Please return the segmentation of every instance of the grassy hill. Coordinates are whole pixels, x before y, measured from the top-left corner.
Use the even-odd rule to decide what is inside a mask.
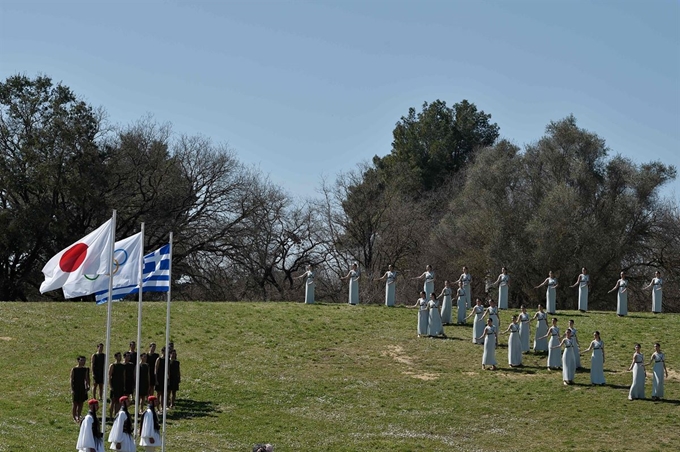
[[[562,312],[557,315],[563,332],[569,318],[574,319],[584,349],[595,329],[600,330],[606,346],[606,387],[590,387],[588,371],[576,373],[576,386],[563,387],[561,373],[545,369],[545,356],[526,354],[524,368],[512,369],[507,366],[506,334],[497,353],[499,371],[481,371],[482,348],[471,343],[471,326],[446,326],[447,339],[416,338],[416,311],[402,307],[354,306],[332,304],[179,302],[172,305],[172,334],[183,370],[178,405],[169,415],[167,451],[249,451],[255,442],[272,442],[278,451],[460,451],[680,450],[678,418],[680,411],[680,316],[634,313],[621,319],[611,312]],[[0,364],[2,379],[0,402],[0,452],[75,450],[78,428],[70,418],[69,372],[78,354],[90,355],[105,337],[106,308],[85,303],[0,303]],[[628,370],[635,342],[641,343],[647,361],[657,340],[663,345],[669,369],[664,402],[626,400],[632,376]],[[113,305],[112,351],[126,351],[128,342],[136,338],[137,303],[126,302]],[[165,303],[145,303],[142,339],[144,349],[150,341],[165,342]],[[513,310],[501,313],[502,326],[507,326]],[[651,393],[651,371],[648,367],[647,396]],[[589,357],[583,357],[584,366],[589,367]]]

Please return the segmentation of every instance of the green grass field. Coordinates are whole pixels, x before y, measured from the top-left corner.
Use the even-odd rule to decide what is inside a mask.
[[[277,452],[318,450],[331,451],[561,451],[680,450],[680,372],[680,318],[673,314],[632,313],[623,319],[610,312],[562,312],[558,316],[562,331],[573,317],[584,349],[594,329],[599,329],[606,346],[606,387],[590,387],[588,371],[576,373],[576,386],[563,387],[561,373],[545,369],[545,356],[526,355],[523,369],[507,367],[507,336],[502,336],[497,354],[499,371],[481,371],[482,347],[471,344],[471,326],[446,326],[447,340],[415,337],[417,311],[400,307],[286,303],[230,303],[178,302],[172,305],[172,335],[183,371],[177,406],[169,415],[167,450],[175,452],[218,451],[250,451],[255,442],[273,442]],[[77,354],[93,354],[96,343],[105,339],[106,307],[85,303],[0,303],[0,364],[2,379],[0,402],[0,451],[74,451],[79,428],[71,421],[69,375]],[[657,340],[662,343],[669,369],[664,402],[626,400],[632,375],[628,370],[635,342],[640,342],[647,361]],[[126,351],[128,342],[136,338],[137,303],[114,303],[111,351]],[[144,303],[143,344],[165,342],[165,303]],[[501,313],[502,327],[507,325],[513,310]],[[651,393],[650,371],[648,367],[647,396]],[[589,357],[583,357],[584,366],[589,367]]]

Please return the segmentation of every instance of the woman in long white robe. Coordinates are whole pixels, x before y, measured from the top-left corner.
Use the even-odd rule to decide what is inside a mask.
[[[522,353],[527,353],[530,349],[530,317],[526,310],[526,308],[523,304],[521,307],[521,312],[518,317],[519,323],[519,330],[520,344]]]
[[[312,265],[307,265],[306,270],[303,274],[297,277],[299,279],[305,279],[305,304],[314,304],[315,298],[315,284],[314,280],[315,276]]]
[[[349,305],[355,305],[359,303],[359,284],[360,274],[357,263],[353,263],[350,270],[346,276],[341,278],[343,280],[349,280],[348,291],[349,289],[348,300]]]
[[[429,312],[428,319],[428,336],[433,337],[442,336],[446,337],[443,330],[442,321],[439,309],[439,304],[435,294],[432,293],[428,302],[428,308]]]
[[[580,345],[578,340],[577,331],[574,325],[574,320],[569,319],[569,325],[568,329],[571,330],[571,334],[572,344],[574,349],[574,353],[576,368],[577,369],[581,368],[580,351]]]
[[[665,354],[661,351],[659,343],[655,343],[655,352],[653,353],[649,363],[650,365],[653,363],[653,376],[652,399],[657,400],[664,398],[664,377],[668,378],[668,374],[665,362]]]
[[[412,307],[418,308],[417,337],[427,336],[428,332],[429,320],[428,301],[426,295],[424,291],[420,291],[420,297]]]
[[[620,273],[620,279],[617,281],[615,286],[608,293],[615,291],[617,291],[617,316],[623,316],[627,315],[628,311],[627,302],[627,289],[628,281],[625,275],[625,271]]]
[[[586,312],[588,309],[588,298],[590,286],[590,277],[588,273],[587,268],[583,267],[582,272],[577,278],[575,284],[571,285],[572,288],[578,286],[578,309],[582,312]]]
[[[396,287],[395,283],[397,274],[393,269],[392,264],[388,265],[388,269],[382,277],[377,280],[385,280],[385,306],[391,307],[395,305]]]
[[[492,320],[493,324],[498,332],[500,328],[500,320],[498,312],[498,308],[496,306],[496,302],[493,300],[489,300],[489,307],[486,308],[485,316]]]
[[[551,315],[555,315],[556,311],[556,289],[558,286],[558,282],[554,275],[552,271],[549,271],[549,276],[539,285],[535,287],[537,289],[541,287],[546,286],[546,307],[547,313]]]
[[[437,299],[442,298],[441,311],[441,315],[443,325],[448,325],[452,323],[452,290],[449,284],[449,280],[445,280],[444,287]]]
[[[561,358],[562,363],[563,383],[565,385],[569,385],[574,384],[575,370],[575,361],[573,343],[571,334],[571,330],[567,329],[566,333],[566,337],[561,340],[557,345],[551,347],[551,349],[560,349],[564,345],[564,351]]]
[[[518,315],[512,315],[512,322],[504,332],[510,334],[508,341],[508,364],[512,367],[517,367],[522,366],[522,353],[520,336],[520,326],[518,322]]]
[[[536,319],[536,329],[534,342],[533,346],[534,348],[534,352],[539,351],[548,351],[548,340],[546,339],[548,330],[547,314],[544,311],[542,305],[538,304],[538,310],[535,314],[532,319]]]
[[[592,350],[591,358],[590,375],[592,385],[604,385],[606,382],[603,367],[605,360],[604,344],[600,337],[600,331],[595,331],[593,335],[594,337],[588,348],[582,352],[585,353]]]
[[[462,287],[465,293],[466,309],[472,307],[471,293],[472,295],[471,289],[471,285],[472,277],[468,271],[468,269],[465,265],[462,270],[463,272],[457,281],[462,283]]]
[[[550,369],[558,369],[562,367],[561,359],[561,355],[560,351],[556,351],[557,348],[559,348],[560,341],[560,337],[559,328],[557,325],[557,318],[552,318],[552,326],[548,330],[546,335],[541,338],[542,339],[550,337],[548,345],[548,352],[547,367]]]
[[[650,284],[643,288],[644,291],[652,286],[652,312],[656,314],[662,312],[662,296],[663,280],[659,271],[655,271],[655,277],[651,280]]]
[[[484,340],[484,350],[482,360],[482,368],[485,369],[488,364],[492,370],[496,370],[497,363],[495,353],[497,342],[497,331],[491,319],[487,319],[487,325],[484,329],[483,335],[477,338],[479,340]]]
[[[458,288],[456,293],[457,297],[457,324],[466,324],[466,319],[467,299],[465,291],[462,286],[461,282],[458,283]]]
[[[467,319],[474,316],[473,324],[472,341],[475,344],[482,344],[482,341],[476,338],[483,336],[485,325],[483,319],[484,319],[485,309],[480,298],[476,298],[476,304],[473,308],[471,312],[465,319]]]
[[[428,264],[426,267],[426,271],[419,276],[412,279],[424,280],[423,291],[427,294],[428,298],[434,291],[435,274],[433,270],[432,271],[432,266]]]
[[[633,372],[633,378],[628,397],[629,400],[640,399],[645,399],[645,388],[644,390],[646,375],[644,361],[644,357],[640,350],[641,349],[640,344],[636,344],[632,362],[628,370]]]
[[[508,309],[508,303],[509,281],[510,278],[506,267],[502,267],[502,271],[493,285],[498,287],[498,308],[502,310]]]

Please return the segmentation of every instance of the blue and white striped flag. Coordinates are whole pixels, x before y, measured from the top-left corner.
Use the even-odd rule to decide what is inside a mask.
[[[144,256],[144,263],[142,289],[143,292],[168,292],[170,288],[170,262],[171,258],[170,251],[170,245],[167,244],[157,250]],[[112,301],[120,300],[128,295],[138,294],[138,285],[128,285],[126,286],[114,288],[112,292]],[[95,292],[97,304],[103,304],[108,302],[108,289]]]

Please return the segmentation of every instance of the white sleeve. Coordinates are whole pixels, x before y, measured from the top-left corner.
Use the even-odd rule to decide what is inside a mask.
[[[108,438],[108,442],[122,442],[124,437],[123,430],[124,423],[126,419],[126,415],[123,411],[119,411],[119,412],[115,419],[110,433]]]
[[[148,409],[143,416],[143,422],[140,437],[144,438],[148,438],[153,436],[154,432],[153,415]]]

